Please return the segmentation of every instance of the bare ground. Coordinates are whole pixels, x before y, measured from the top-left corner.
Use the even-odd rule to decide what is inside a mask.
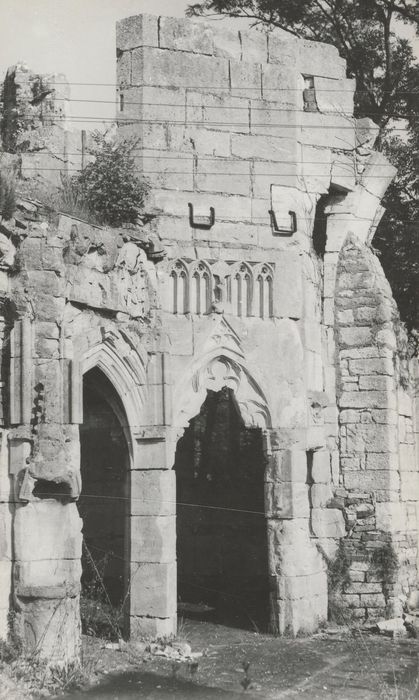
[[[183,638],[189,642],[193,650],[203,652],[203,656],[194,662],[179,662],[137,651],[133,645],[128,645],[121,651],[104,649],[100,640],[90,640],[85,644],[84,655],[85,665],[91,669],[92,686],[80,691],[65,694],[65,699],[92,700],[103,698],[122,700],[136,698],[182,700],[192,698],[207,700],[239,697],[269,700],[281,700],[303,697],[313,700],[334,698],[338,700],[417,700],[419,696],[419,641],[414,639],[394,640],[357,631],[320,634],[310,638],[284,639],[222,626],[207,622],[186,621],[183,627]]]

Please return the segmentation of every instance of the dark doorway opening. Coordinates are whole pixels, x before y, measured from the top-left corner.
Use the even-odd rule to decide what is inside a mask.
[[[243,628],[267,631],[269,624],[269,587],[267,533],[264,505],[264,477],[265,463],[261,429],[246,428],[240,415],[232,390],[226,387],[218,392],[209,391],[199,414],[191,421],[177,447],[175,463],[177,482],[177,544],[179,613]]]
[[[129,538],[129,452],[124,430],[126,422],[123,406],[112,384],[101,371],[95,368],[85,374],[83,389],[83,423],[80,428],[82,490],[79,502],[79,510],[83,525],[82,580],[81,611],[83,632],[114,639],[127,634],[128,604]]]

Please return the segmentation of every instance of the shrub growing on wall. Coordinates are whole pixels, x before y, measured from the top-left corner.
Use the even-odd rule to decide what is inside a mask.
[[[84,170],[72,179],[72,185],[79,200],[83,202],[98,223],[113,226],[119,226],[125,223],[135,223],[144,203],[144,198],[148,189],[146,182],[137,176],[134,158],[131,154],[134,144],[130,141],[110,142],[105,136],[99,133],[94,133],[93,138],[95,144],[91,152],[95,159],[92,163],[88,164]]]

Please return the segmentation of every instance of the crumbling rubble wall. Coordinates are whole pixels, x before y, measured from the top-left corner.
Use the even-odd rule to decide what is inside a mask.
[[[86,150],[87,139],[84,132],[70,128],[70,89],[65,76],[61,74],[41,75],[32,72],[26,64],[18,63],[7,71],[0,93],[0,140],[1,146],[0,163],[21,178],[21,190],[26,187],[27,192],[34,197],[41,194],[46,195],[50,194],[62,184],[62,177],[69,176],[81,168],[84,160],[88,158]]]

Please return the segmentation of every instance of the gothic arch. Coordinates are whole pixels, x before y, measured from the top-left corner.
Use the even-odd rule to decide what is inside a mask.
[[[246,426],[267,429],[271,428],[271,414],[265,393],[240,360],[240,354],[225,348],[217,348],[197,361],[195,361],[174,389],[174,396],[181,397],[173,416],[173,427],[180,431],[186,428],[190,420],[199,413],[200,407],[204,403],[208,390],[219,391],[225,386],[234,390],[234,395],[239,411]]]
[[[122,334],[112,329],[106,329],[102,327],[93,329],[78,342],[76,338],[74,345],[75,353],[75,366],[79,386],[82,387],[82,376],[95,367],[101,370],[113,386],[123,405],[126,416],[124,423],[128,423],[128,431],[131,435],[134,429],[142,424],[142,417],[145,403],[146,383],[145,358]],[[81,350],[78,355],[77,349]]]

